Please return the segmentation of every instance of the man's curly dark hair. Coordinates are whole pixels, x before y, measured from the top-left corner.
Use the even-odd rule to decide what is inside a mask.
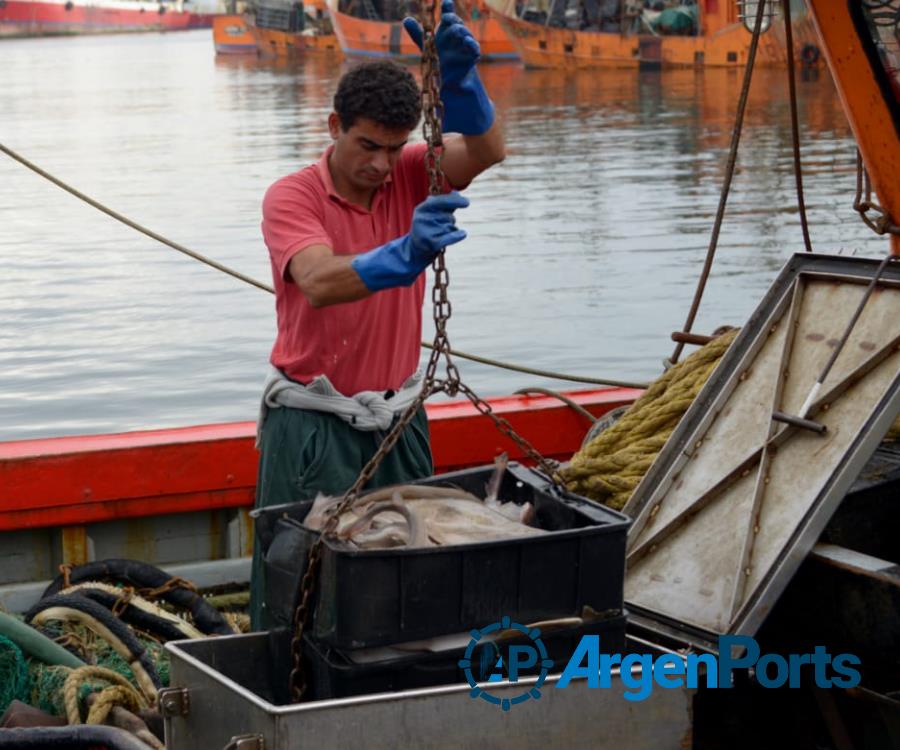
[[[344,131],[349,130],[360,117],[368,118],[387,128],[412,130],[418,125],[421,115],[421,93],[414,77],[406,68],[390,60],[382,60],[360,64],[344,74],[339,82],[333,104]]]

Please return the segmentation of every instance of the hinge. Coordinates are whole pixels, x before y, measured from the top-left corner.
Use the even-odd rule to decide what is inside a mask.
[[[223,750],[265,750],[264,745],[264,739],[263,735],[257,734],[246,734],[232,737],[230,741]]]
[[[179,716],[187,716],[190,708],[189,691],[185,688],[170,687],[161,689],[158,694],[159,711],[164,718],[171,718]]]

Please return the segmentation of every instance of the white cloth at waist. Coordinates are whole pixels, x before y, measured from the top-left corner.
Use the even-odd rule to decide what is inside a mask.
[[[257,425],[257,446],[268,409],[284,407],[333,413],[359,431],[388,430],[396,413],[403,411],[415,401],[421,391],[423,375],[419,370],[408,378],[400,389],[387,398],[385,391],[362,391],[350,397],[339,392],[325,375],[317,376],[306,386],[287,378],[279,369],[273,367],[265,383]]]

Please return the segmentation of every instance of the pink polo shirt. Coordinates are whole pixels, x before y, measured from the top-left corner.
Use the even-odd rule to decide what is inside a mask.
[[[328,167],[329,147],[318,163],[276,181],[268,190],[263,201],[262,233],[270,254],[276,296],[277,336],[269,361],[293,379],[306,383],[323,373],[342,394],[350,396],[363,390],[398,389],[416,369],[419,363],[425,273],[410,286],[384,290],[356,302],[313,308],[288,273],[291,257],[312,245],[328,245],[336,255],[361,253],[408,233],[414,208],[428,195],[428,179],[424,164],[425,144],[406,145],[386,182],[376,190],[370,211],[349,202],[336,193]]]

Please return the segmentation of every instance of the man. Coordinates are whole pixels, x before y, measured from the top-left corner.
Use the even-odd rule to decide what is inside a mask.
[[[480,173],[505,157],[503,138],[475,66],[480,54],[477,41],[454,13],[452,0],[444,0],[436,41],[441,70],[444,131],[454,133],[444,139],[441,165],[446,179],[443,195],[429,197],[424,144],[406,145],[421,116],[420,92],[409,70],[385,60],[352,69],[340,80],[328,126],[333,143],[317,164],[277,181],[264,198],[262,230],[270,254],[275,285],[278,333],[271,357],[273,371],[265,387],[259,434],[260,458],[256,502],[258,507],[313,497],[319,492],[338,496],[350,487],[400,413],[415,399],[422,382],[417,373],[426,270],[440,249],[461,241],[467,235],[455,226],[454,211],[469,204],[458,192]],[[400,483],[433,473],[426,417],[421,409],[382,464],[368,487]],[[269,626],[262,604],[264,582],[259,552],[255,553],[251,594],[252,627]],[[411,37],[422,48],[422,29],[414,19],[403,21]]]

